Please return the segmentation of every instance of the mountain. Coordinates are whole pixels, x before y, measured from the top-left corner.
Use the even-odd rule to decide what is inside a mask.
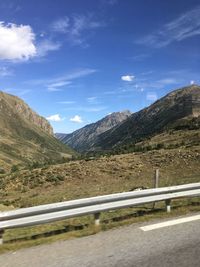
[[[74,152],[69,148],[57,140],[54,136],[52,127],[46,119],[40,116],[29,107],[24,101],[17,97],[0,91],[0,167],[4,167],[8,169],[15,164],[31,164],[36,161],[41,163],[48,161],[56,161],[60,160],[64,157],[70,157]]]
[[[148,107],[138,112],[134,113],[125,120],[125,121],[109,130],[99,135],[98,137],[92,145],[90,149],[94,151],[99,150],[111,150],[126,144],[134,144],[143,140],[146,138],[149,138],[155,135],[163,132],[169,129],[189,129],[192,127],[196,129],[200,129],[200,86],[194,85],[175,90]]]
[[[84,127],[70,134],[56,134],[56,137],[61,141],[66,144],[67,144],[74,149],[80,152],[88,151],[96,142],[99,135],[107,131],[117,125],[118,125],[128,118],[131,114],[131,112],[127,110],[126,111],[118,112],[113,113],[94,123],[87,125]]]

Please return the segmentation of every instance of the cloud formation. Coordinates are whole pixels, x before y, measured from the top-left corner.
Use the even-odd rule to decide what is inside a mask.
[[[101,27],[105,26],[105,23],[98,21],[94,19],[92,14],[86,15],[80,15],[77,14],[70,17],[65,16],[65,17],[59,19],[53,22],[51,27],[52,31],[59,33],[65,34],[69,42],[74,45],[78,45],[80,46],[87,47],[88,45],[86,41],[88,35],[88,31],[94,30]]]
[[[87,102],[90,104],[97,104],[98,102],[98,98],[95,96],[91,97],[89,97],[87,98]]]
[[[69,29],[70,23],[70,19],[67,17],[62,17],[64,18],[60,18],[52,23],[51,27],[53,31],[60,33],[67,33]]]
[[[77,123],[82,123],[83,121],[81,117],[82,116],[76,115],[74,117],[70,118],[70,121]]]
[[[83,69],[79,69],[71,72],[65,75],[57,77],[56,78],[32,80],[25,82],[27,84],[36,86],[37,85],[43,86],[47,88],[49,92],[50,91],[61,91],[63,87],[71,84],[73,80],[87,76],[92,74],[96,72],[98,70],[87,68]]]
[[[48,90],[49,91],[50,91],[54,92],[63,90],[61,88],[70,84],[71,84],[71,81],[69,81],[62,79],[64,80],[60,79],[62,80],[58,80],[56,81],[55,79],[55,83],[52,79],[52,82],[46,85],[46,86]]]
[[[94,112],[98,112],[106,110],[108,108],[105,106],[100,106],[90,107],[80,106],[76,106],[74,107],[70,107],[63,109],[66,111],[73,111],[86,112],[90,112],[88,113]]]
[[[63,105],[67,104],[65,105],[74,104],[77,102],[73,101],[60,101],[56,103],[61,104],[65,104]]]
[[[5,24],[4,22],[0,22],[0,34],[1,38],[0,45],[0,60],[27,60],[32,57],[36,56],[37,51],[34,41],[35,43],[35,35],[32,30],[32,28],[28,25],[19,25],[8,23],[10,24]]]
[[[135,76],[131,75],[123,75],[125,76],[121,76],[121,80],[129,82],[132,82],[134,80]]]
[[[0,67],[0,77],[3,77],[12,75],[12,71],[11,71],[6,67],[2,66],[4,67]]]
[[[136,42],[136,43],[158,48],[164,47],[176,41],[177,42],[200,34],[200,6],[197,6],[191,10],[179,16],[179,17],[172,21],[164,25],[164,26],[153,33],[146,36],[137,41]]]
[[[50,51],[55,51],[60,49],[61,45],[59,42],[54,42],[50,40],[46,39],[47,40],[44,40],[38,43],[37,48],[37,56],[40,57],[46,56]]]
[[[59,114],[54,114],[56,115],[52,115],[46,118],[47,120],[55,122],[59,122],[63,120],[60,116]]]

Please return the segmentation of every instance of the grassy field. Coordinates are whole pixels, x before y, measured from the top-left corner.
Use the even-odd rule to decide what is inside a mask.
[[[143,153],[133,153],[121,155],[117,155],[108,157],[105,156],[94,160],[80,160],[70,162],[32,170],[25,170],[6,175],[0,175],[0,200],[2,205],[17,207],[26,207],[41,204],[100,195],[118,192],[129,191],[136,187],[153,187],[153,180],[155,169],[159,168],[160,172],[159,186],[167,186],[195,182],[200,181],[200,145],[187,148],[153,150]]]
[[[200,182],[200,145],[189,147],[180,147],[176,149],[163,149],[119,155],[109,156],[110,157],[103,156],[98,159],[72,161],[67,163],[41,168],[30,170],[23,170],[7,175],[0,175],[0,210],[6,210],[15,208],[26,207],[42,204],[100,195],[118,192],[130,191],[137,187],[152,188],[154,183],[154,173],[157,167],[160,171],[159,186],[166,186],[196,182]],[[79,236],[96,233],[99,229],[94,228],[93,216],[84,216],[84,217],[67,220],[60,222],[39,226],[15,230],[6,230],[4,237],[6,242],[0,249],[1,252],[13,249]],[[131,209],[125,209],[112,212],[103,213],[101,217],[102,223],[101,229],[104,230],[117,226],[164,216],[169,216],[187,213],[189,211],[200,211],[199,199],[189,199],[191,200],[173,201],[172,215],[167,215],[164,210],[164,203],[156,204],[156,210],[152,210],[152,205]]]

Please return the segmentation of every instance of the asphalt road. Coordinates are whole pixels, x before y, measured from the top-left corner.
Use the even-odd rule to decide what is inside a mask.
[[[99,233],[95,235],[66,241],[59,242],[48,245],[44,245],[40,246],[0,255],[0,266],[3,267],[105,267],[109,266],[118,267],[144,267],[148,266],[159,267],[185,267],[200,266],[200,219],[194,221],[165,227],[148,231],[143,231],[140,227],[159,222],[155,221],[141,224],[136,224],[104,232]]]

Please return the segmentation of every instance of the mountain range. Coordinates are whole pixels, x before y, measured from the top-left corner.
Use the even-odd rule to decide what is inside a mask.
[[[178,143],[174,140],[179,139],[179,143],[196,144],[200,142],[200,136],[199,132],[200,126],[200,86],[196,85],[192,85],[171,92],[148,107],[134,113],[127,110],[110,114],[95,123],[90,124],[70,134],[57,134],[55,139],[52,127],[46,119],[40,116],[29,107],[24,101],[17,97],[0,91],[0,169],[8,170],[14,165],[30,165],[37,162],[42,163],[53,163],[60,162],[77,154],[74,150],[82,153],[93,152],[106,152],[111,151],[114,153],[124,147],[130,152],[129,148],[138,144],[146,145],[152,143],[156,144],[160,139],[163,147],[167,142]],[[171,131],[177,133],[181,130],[183,133],[175,134],[171,134]]]
[[[54,136],[52,127],[46,119],[40,116],[29,107],[24,101],[17,97],[0,91],[0,167],[2,168],[8,169],[15,164],[31,164],[34,162],[50,162],[62,160],[63,157],[70,157],[74,152],[73,150],[60,142]]]
[[[114,113],[95,123],[86,126],[70,134],[64,135],[56,135],[60,140],[66,144],[81,152],[94,151],[106,151],[115,149],[125,145],[131,144],[132,145],[171,129],[192,128],[190,127],[200,128],[200,86],[196,85],[192,85],[171,92],[148,107],[141,110],[135,113],[126,112],[121,114],[122,116],[120,120],[118,116],[121,113]],[[118,119],[114,119],[114,123],[110,123],[114,117]]]
[[[68,145],[74,149],[80,152],[83,152],[91,149],[98,140],[98,137],[103,133],[111,129],[117,125],[118,125],[127,119],[131,114],[132,113],[128,110],[124,110],[126,111],[119,112],[115,112],[111,114],[108,115],[95,123],[90,124],[78,130],[77,130],[70,134],[61,134],[57,133],[56,136],[59,140]]]

